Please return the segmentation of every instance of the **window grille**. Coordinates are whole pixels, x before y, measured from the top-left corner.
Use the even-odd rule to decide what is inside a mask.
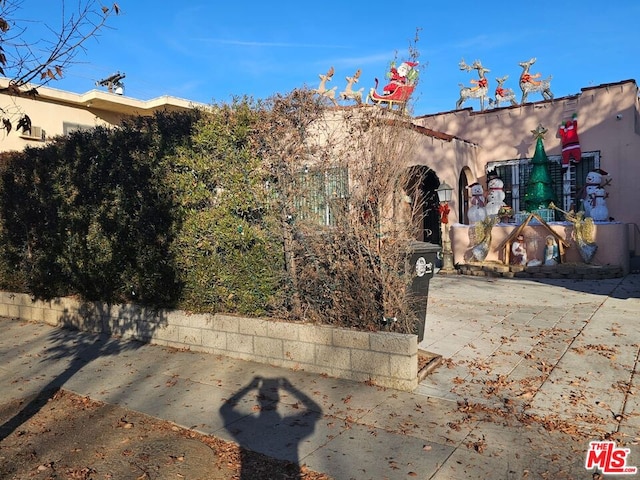
[[[344,167],[334,167],[326,169],[310,169],[306,167],[296,177],[296,188],[295,207],[300,219],[323,225],[333,226],[336,224],[337,210],[347,200],[349,191],[348,176],[348,169]]]
[[[553,183],[553,187],[559,200],[559,207],[566,211],[572,210],[579,210],[581,206],[580,198],[583,191],[587,174],[591,171],[600,167],[600,152],[582,152],[581,161],[577,164],[571,163],[564,173],[562,169],[561,156],[548,156],[550,173]],[[503,180],[504,184],[505,198],[504,202],[513,208],[514,212],[518,212],[524,210],[524,205],[521,200],[526,192],[527,185],[532,168],[530,158],[491,162],[487,163],[487,173],[493,172]]]

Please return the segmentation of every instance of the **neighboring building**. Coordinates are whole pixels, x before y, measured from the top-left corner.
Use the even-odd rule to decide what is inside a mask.
[[[34,97],[0,94],[1,106],[4,111],[1,116],[11,118],[14,128],[8,135],[5,129],[0,132],[0,151],[21,150],[29,145],[34,146],[41,144],[56,136],[67,134],[75,130],[100,126],[116,125],[126,116],[151,115],[159,111],[184,111],[203,105],[175,97],[164,96],[144,101],[105,91],[93,90],[83,94],[77,94],[46,87],[37,87],[38,95]],[[31,132],[24,132],[14,127],[18,118],[24,114],[28,115],[32,122]],[[0,88],[5,88],[9,83],[8,79],[0,77]]]

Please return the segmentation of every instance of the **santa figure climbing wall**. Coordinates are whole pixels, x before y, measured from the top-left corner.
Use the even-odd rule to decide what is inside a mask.
[[[562,164],[563,170],[567,168],[570,162],[579,163],[581,159],[581,151],[578,134],[577,115],[574,113],[571,120],[565,122],[560,126],[559,130],[562,146]]]

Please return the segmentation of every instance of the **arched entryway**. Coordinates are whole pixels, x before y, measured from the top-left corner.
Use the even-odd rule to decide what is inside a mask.
[[[440,244],[441,242],[440,219],[438,209],[439,202],[436,191],[441,183],[434,170],[427,166],[421,165],[416,165],[409,168],[407,172],[407,181],[404,189],[415,207],[413,209],[413,220],[417,228],[416,240]]]

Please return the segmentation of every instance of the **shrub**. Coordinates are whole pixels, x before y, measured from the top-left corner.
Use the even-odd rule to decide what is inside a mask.
[[[368,330],[388,328],[404,332],[414,332],[417,322],[410,305],[407,287],[412,280],[405,264],[410,245],[415,237],[414,225],[418,225],[424,212],[412,211],[401,215],[402,199],[406,194],[407,159],[411,158],[415,132],[397,114],[379,108],[327,109],[309,90],[298,90],[287,96],[275,96],[258,133],[263,161],[270,167],[278,193],[276,200],[280,213],[287,279],[286,302],[280,305],[279,315]],[[395,318],[399,321],[388,324],[384,318]]]
[[[185,141],[198,114],[194,112],[186,114],[160,114],[150,118],[142,117],[125,121],[120,128],[110,129],[100,127],[58,138],[43,148],[29,148],[15,156],[1,174],[3,256],[6,268],[15,268],[23,272],[24,288],[38,297],[47,298],[69,294],[80,294],[84,299],[114,302],[134,301],[141,304],[168,305],[175,303],[180,293],[170,250],[175,221],[171,188],[166,183],[166,163],[164,159],[179,143]]]
[[[246,98],[235,100],[232,104],[215,106],[199,122],[189,147],[180,149],[172,161],[172,171],[169,183],[173,185],[181,221],[181,226],[172,250],[183,287],[182,306],[190,310],[202,312],[233,312],[256,315],[263,314],[269,310],[282,282],[282,241],[274,226],[275,220],[267,174],[256,151],[253,134],[262,117],[260,106]]]

